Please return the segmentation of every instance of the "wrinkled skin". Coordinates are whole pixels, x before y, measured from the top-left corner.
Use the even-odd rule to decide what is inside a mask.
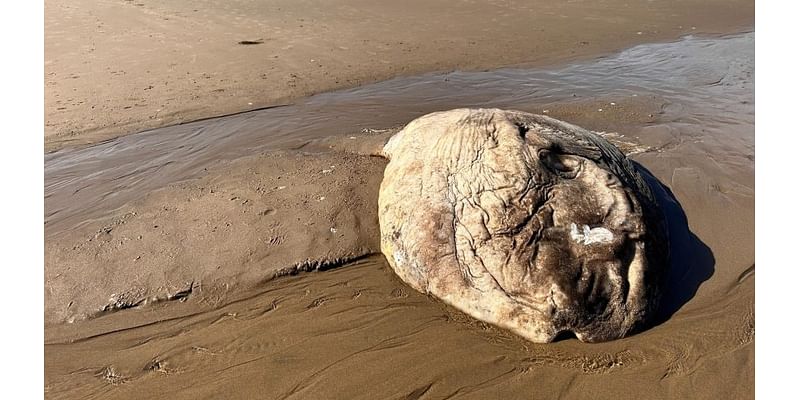
[[[618,339],[645,326],[656,310],[668,262],[666,236],[663,218],[649,188],[626,157],[601,137],[580,128],[544,116],[492,109],[460,109],[426,115],[411,122],[384,146],[384,154],[389,160],[379,194],[379,214],[382,250],[397,275],[416,290],[430,294],[477,319],[510,330],[534,342],[551,342],[560,332],[571,331],[581,341],[594,342]]]

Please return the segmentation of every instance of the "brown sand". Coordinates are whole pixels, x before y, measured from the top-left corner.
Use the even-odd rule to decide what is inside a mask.
[[[46,0],[45,5],[45,147],[49,152],[67,146],[82,145],[151,128],[288,102],[310,94],[377,81],[395,76],[434,71],[486,69],[521,63],[550,64],[622,49],[636,43],[674,39],[686,33],[726,33],[753,25],[754,2],[746,0],[636,1],[622,0],[592,1],[426,1],[339,1],[334,4],[317,0],[284,0],[267,2],[107,0],[93,1]]]
[[[633,338],[589,346],[572,340],[537,346],[477,322],[409,289],[393,275],[382,257],[373,257],[344,268],[303,276],[280,278],[260,291],[219,309],[198,312],[190,305],[176,305],[166,309],[136,310],[96,319],[80,327],[65,325],[47,335],[46,394],[54,398],[232,398],[328,399],[511,398],[752,398],[753,374],[752,320],[732,319],[727,311],[752,307],[741,294],[752,293],[752,280],[730,290],[742,292],[731,301],[716,302],[690,317],[684,316]]]
[[[277,271],[316,265],[315,261],[336,264],[380,251],[376,204],[385,159],[341,153],[317,154],[271,153],[211,169],[205,177],[157,191],[101,220],[76,231],[54,236],[47,241],[46,261],[46,322],[81,319],[98,314],[105,305],[111,311],[154,299],[165,300],[187,290],[211,307],[224,303],[230,295],[272,278]]]
[[[670,105],[657,99],[601,98],[545,105],[550,115],[596,130],[623,133],[624,149],[672,190],[691,232],[679,244],[678,263],[690,266],[676,281],[689,291],[678,295],[658,326],[620,341],[589,345],[570,339],[538,346],[470,318],[410,289],[394,277],[378,252],[377,193],[385,161],[369,155],[392,131],[348,141],[330,138],[298,151],[270,152],[208,166],[199,178],[169,185],[116,208],[84,210],[85,223],[73,228],[45,228],[45,395],[49,398],[402,398],[752,398],[754,389],[754,208],[752,148],[725,140],[677,138],[658,118]],[[214,2],[174,2],[167,6],[134,2],[46,2],[46,109],[48,150],[88,143],[146,128],[272,104],[306,94],[419,71],[490,67],[519,62],[545,63],[602,53],[637,42],[666,39],[688,31],[734,31],[753,22],[751,2],[625,2],[532,2],[533,6],[464,4],[445,22],[434,24],[446,10],[436,3],[420,2],[421,12],[398,6],[363,4],[319,11],[314,2],[286,2],[280,6]],[[263,39],[263,44],[239,45],[237,41]],[[613,100],[614,112],[595,112]]]

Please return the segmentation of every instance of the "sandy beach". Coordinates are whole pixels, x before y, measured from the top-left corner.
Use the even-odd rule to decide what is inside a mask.
[[[50,0],[45,2],[45,142],[47,151],[78,145],[84,145],[151,128],[292,102],[310,94],[367,84],[397,76],[436,71],[488,69],[517,64],[548,65],[617,51],[638,43],[670,40],[686,34],[725,33],[747,28],[753,25],[754,6],[752,1],[692,0],[675,2],[583,1],[475,2],[414,1],[410,3],[346,1],[332,5],[319,1],[225,2],[176,0],[164,3],[135,0],[70,1]]]
[[[159,5],[137,1],[45,2],[45,398],[403,398],[753,398],[755,377],[754,66],[753,3],[744,2],[482,2],[394,4],[349,1],[328,6],[319,2],[171,2]],[[601,133],[652,176],[670,223],[672,263],[667,297],[656,326],[628,338],[590,345],[571,338],[537,345],[471,318],[408,287],[393,274],[380,251],[376,198],[387,161],[379,155],[383,143],[409,121],[427,112],[465,106],[501,107],[549,115]]]

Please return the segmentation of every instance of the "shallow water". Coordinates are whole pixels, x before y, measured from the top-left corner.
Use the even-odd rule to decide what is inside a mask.
[[[642,141],[664,146],[689,142],[713,145],[715,154],[733,155],[720,162],[744,165],[751,170],[754,145],[754,33],[716,38],[687,37],[677,42],[641,45],[602,59],[549,69],[510,68],[484,72],[457,72],[400,78],[352,89],[314,96],[300,103],[151,130],[123,137],[86,148],[60,151],[45,155],[45,212],[46,236],[74,227],[167,184],[197,176],[208,164],[221,160],[229,160],[266,150],[292,148],[335,135],[356,133],[363,129],[396,126],[429,112],[459,107],[498,107],[540,112],[543,105],[590,99],[612,99],[637,96],[656,96],[664,105],[656,125],[648,126],[639,133]],[[752,191],[752,184],[738,182],[736,190]]]

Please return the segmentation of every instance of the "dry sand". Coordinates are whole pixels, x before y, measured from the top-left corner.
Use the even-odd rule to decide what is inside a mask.
[[[671,131],[683,121],[660,121],[670,102],[646,97],[600,98],[543,105],[550,115],[599,131],[620,132],[608,136],[670,189],[679,203],[667,207],[679,236],[673,247],[680,270],[670,283],[676,288],[658,326],[623,340],[589,345],[570,339],[538,346],[476,321],[403,285],[378,253],[377,193],[386,160],[371,155],[392,132],[321,140],[299,150],[272,151],[207,165],[198,177],[134,196],[121,207],[91,207],[73,212],[83,223],[45,225],[45,397],[50,398],[389,398],[412,399],[463,398],[753,398],[754,386],[754,153],[748,141],[695,139]],[[439,2],[419,2],[417,8],[356,2],[322,8],[316,2],[252,3],[178,1],[153,5],[136,1],[46,2],[46,145],[49,150],[90,143],[147,128],[273,104],[315,92],[421,71],[486,68],[515,63],[552,63],[600,54],[638,42],[668,39],[689,31],[730,32],[752,24],[752,2],[603,2],[469,3],[447,9]],[[98,192],[113,198],[113,181]],[[262,44],[238,45],[239,40],[264,40]],[[596,112],[614,101],[613,111]]]

